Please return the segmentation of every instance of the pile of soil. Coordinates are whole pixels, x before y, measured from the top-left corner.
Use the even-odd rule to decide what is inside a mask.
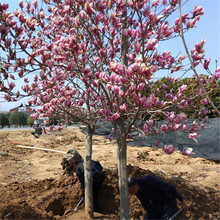
[[[0,198],[1,202],[0,207],[0,219],[64,219],[69,217],[74,214],[73,210],[80,200],[82,196],[82,192],[80,187],[80,183],[76,177],[72,176],[63,176],[59,178],[52,178],[39,181],[22,182],[22,183],[15,182],[4,186],[0,186]],[[211,193],[209,194],[203,192],[205,191],[187,185],[180,179],[165,179],[161,176],[162,179],[172,184],[183,192],[191,202],[191,206],[187,212],[182,212],[176,219],[218,219],[219,203],[218,197]],[[117,170],[104,169],[106,178],[99,194],[99,208],[98,212],[112,219],[119,219],[119,199]],[[145,213],[140,203],[135,196],[130,196],[130,212],[129,214],[131,219],[142,219]],[[128,173],[134,176],[139,177],[148,174],[154,175],[151,171],[142,169],[138,167],[128,166]],[[80,210],[83,206],[82,204]]]

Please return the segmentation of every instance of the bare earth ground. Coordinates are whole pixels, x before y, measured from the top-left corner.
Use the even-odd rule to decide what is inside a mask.
[[[64,176],[61,165],[62,158],[65,154],[47,151],[19,148],[15,146],[19,144],[26,146],[45,148],[67,152],[71,148],[76,148],[83,157],[84,153],[84,135],[79,128],[66,128],[59,132],[54,132],[49,135],[43,135],[38,139],[33,137],[30,133],[33,130],[7,131],[0,131],[0,202],[0,219],[83,219],[83,204],[77,212],[73,210],[82,196],[79,182],[76,177]],[[137,177],[146,174],[151,174],[156,175],[175,186],[190,204],[190,208],[186,212],[182,212],[176,219],[219,219],[219,203],[220,195],[219,191],[220,181],[220,165],[215,161],[189,157],[181,155],[179,152],[175,152],[171,155],[167,155],[160,149],[153,149],[149,147],[132,147],[128,146],[128,173]],[[96,216],[97,219],[119,219],[119,196],[118,191],[116,146],[115,141],[111,142],[103,136],[94,136],[93,141],[93,159],[100,161],[104,169],[106,176],[105,182],[100,192],[100,209]],[[130,219],[142,219],[145,213],[136,197],[130,196]]]

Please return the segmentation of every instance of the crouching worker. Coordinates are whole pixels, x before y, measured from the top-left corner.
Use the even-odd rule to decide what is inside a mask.
[[[168,219],[172,217],[177,211],[177,204],[176,197],[180,201],[183,209],[187,209],[189,207],[188,205],[181,195],[175,188],[175,187],[169,184],[154,176],[147,175],[137,179],[133,177],[129,177],[128,182],[129,193],[135,194],[140,201],[143,207],[147,213],[144,218],[144,220],[151,219]]]
[[[92,160],[91,163],[92,177],[93,183],[92,181],[93,189],[93,199],[94,211],[98,211],[99,210],[98,199],[99,192],[102,185],[104,181],[105,176],[103,172],[103,169],[100,163],[97,161]],[[76,174],[80,181],[82,189],[83,189],[83,195],[84,193],[84,166],[83,162],[85,161],[80,161],[77,165],[76,170]]]
[[[75,170],[76,172],[76,167],[79,162],[83,160],[82,156],[80,155],[78,151],[74,149],[70,149],[62,160],[61,164],[64,171],[64,175],[66,174],[72,176],[70,175],[74,175]]]
[[[67,155],[63,158],[62,163],[61,163],[64,170],[64,174],[66,174],[73,175],[75,171],[76,173],[76,174],[81,184],[81,185],[83,192],[83,197],[84,195],[84,165],[83,163],[84,161],[78,151],[74,149],[72,149],[67,152]],[[94,211],[98,211],[98,195],[101,187],[104,181],[105,176],[101,164],[97,161],[92,160],[91,163],[92,176],[93,184],[93,199]]]
[[[32,125],[33,129],[34,129],[36,130],[30,133],[36,138],[39,138],[42,133],[42,127],[41,127],[39,122],[37,121],[35,121],[33,127]]]

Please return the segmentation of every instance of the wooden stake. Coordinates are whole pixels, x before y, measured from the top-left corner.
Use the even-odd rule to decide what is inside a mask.
[[[34,149],[46,151],[49,151],[59,153],[66,154],[66,152],[57,150],[43,148],[35,147],[21,145],[17,145],[15,146],[21,148]]]

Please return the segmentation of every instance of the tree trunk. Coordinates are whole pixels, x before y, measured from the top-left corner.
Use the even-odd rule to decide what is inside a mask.
[[[127,181],[128,177],[127,172],[127,146],[125,134],[124,125],[124,121],[119,119],[117,124],[116,131],[117,150],[118,172],[119,183],[120,203],[120,219],[124,220],[128,220],[129,218],[129,205],[128,186]]]
[[[93,217],[93,199],[92,180],[92,172],[91,168],[92,150],[92,141],[93,131],[88,125],[86,133],[86,140],[84,164],[84,168],[85,188],[85,218],[90,219],[94,218]]]

